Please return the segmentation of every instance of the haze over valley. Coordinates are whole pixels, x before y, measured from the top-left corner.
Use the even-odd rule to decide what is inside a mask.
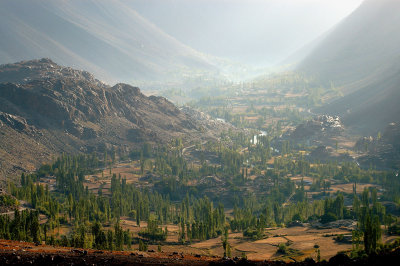
[[[0,252],[4,264],[56,264],[225,265],[281,265],[282,261],[294,265],[364,265],[381,263],[390,265],[399,259],[400,241],[400,0],[190,0],[34,0],[2,0],[0,4]]]

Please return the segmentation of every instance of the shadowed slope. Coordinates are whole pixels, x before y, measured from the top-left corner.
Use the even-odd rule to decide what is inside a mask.
[[[75,0],[69,1],[54,0],[50,1],[39,0],[35,1],[21,1],[5,0],[0,2],[0,31],[3,35],[0,39],[0,63],[5,63],[36,58],[46,57],[51,58],[58,63],[88,70],[107,82],[143,80],[165,80],[172,81],[181,80],[186,75],[207,72],[216,74],[217,70],[198,52],[182,44],[162,31],[142,17],[130,7],[119,1],[94,0],[82,1]]]
[[[366,0],[356,11],[338,25],[299,66],[297,70],[318,76],[322,82],[328,83],[332,80],[336,86],[340,86],[345,96],[319,109],[318,112],[342,115],[344,122],[360,132],[367,133],[376,132],[390,122],[397,121],[400,116],[400,106],[397,101],[400,97],[400,15],[400,2],[391,0]]]

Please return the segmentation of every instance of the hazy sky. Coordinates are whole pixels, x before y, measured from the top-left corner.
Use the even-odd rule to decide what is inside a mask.
[[[202,52],[233,59],[243,62],[261,65],[269,65],[283,60],[295,51],[316,38],[336,24],[359,6],[362,0],[125,0],[128,4],[132,6],[141,14],[160,28],[180,41]]]

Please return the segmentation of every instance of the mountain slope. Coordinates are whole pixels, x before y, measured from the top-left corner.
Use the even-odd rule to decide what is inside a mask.
[[[342,116],[345,123],[352,126],[359,131],[375,132],[384,127],[390,122],[397,121],[400,116],[400,106],[396,103],[400,96],[400,82],[399,78],[400,68],[400,15],[400,2],[389,0],[366,0],[359,8],[337,26],[299,65],[297,70],[318,76],[322,82],[328,83],[332,80],[336,86],[340,86],[345,96],[318,110],[320,112],[325,112]]]
[[[394,56],[400,56],[400,16],[398,16],[400,9],[400,2],[391,0],[366,0],[359,8],[335,27],[301,64],[299,68],[304,71],[315,73],[319,74],[321,78],[332,80],[340,84],[356,81],[364,78],[372,74],[381,66],[392,60]]]
[[[19,1],[5,0],[0,2],[0,31],[3,35],[0,39],[0,63],[5,63],[44,57],[51,58],[58,63],[88,70],[107,82],[124,81],[162,80],[175,81],[187,75],[199,72],[217,73],[217,69],[209,63],[205,57],[196,51],[182,44],[162,31],[142,17],[134,10],[121,1],[94,0],[82,1],[74,0],[68,1],[56,0],[52,1],[40,0],[35,1],[23,0]]]
[[[379,131],[383,131],[387,124],[400,121],[400,108],[399,104],[400,94],[400,64],[387,65],[387,66],[381,70],[362,80],[344,87],[344,89],[349,88],[354,91],[343,97],[319,109],[320,112],[336,114],[342,116],[344,122],[352,127],[355,131],[364,135],[375,135]]]
[[[115,149],[127,155],[132,149],[141,146],[143,142],[166,143],[177,138],[182,138],[184,142],[203,139],[213,137],[219,125],[203,123],[199,126],[195,118],[181,111],[171,103],[164,98],[152,96],[148,97],[142,94],[138,88],[120,83],[111,87],[95,79],[90,73],[59,66],[48,59],[41,59],[0,66],[0,160],[1,176],[9,175],[21,171],[33,170],[38,164],[51,160],[51,156],[63,153],[91,152],[95,151],[102,152],[106,149]]]

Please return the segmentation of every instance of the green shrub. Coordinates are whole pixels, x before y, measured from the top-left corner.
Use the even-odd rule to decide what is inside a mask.
[[[321,216],[321,223],[325,224],[331,222],[338,220],[337,216],[334,214],[330,212],[328,213],[327,213]]]
[[[148,246],[147,243],[146,243],[141,240],[139,240],[139,251],[146,251],[148,250]]]
[[[17,206],[19,205],[18,200],[17,200],[13,197],[9,195],[0,195],[0,206],[4,206],[8,207]]]
[[[244,230],[243,235],[244,237],[248,237],[254,239],[252,240],[257,240],[262,238],[263,236],[263,235],[262,231],[258,229],[248,228]]]
[[[279,243],[278,250],[277,252],[282,254],[286,254],[288,253],[288,249],[286,244],[281,243],[280,245]]]

